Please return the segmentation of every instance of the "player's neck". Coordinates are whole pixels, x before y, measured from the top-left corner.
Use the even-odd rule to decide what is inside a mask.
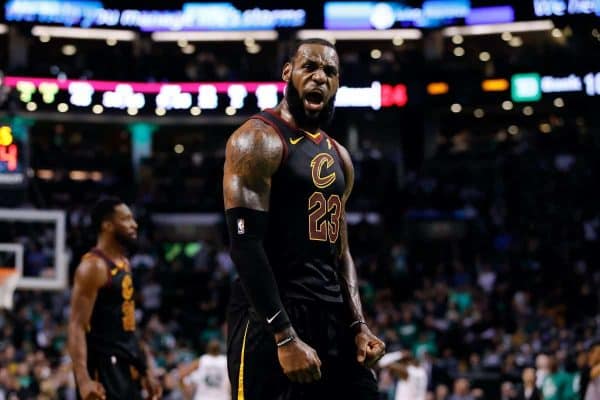
[[[114,260],[120,258],[125,257],[125,251],[124,247],[117,242],[114,238],[106,235],[99,235],[96,245],[96,248],[100,249],[105,255]]]
[[[314,134],[319,133],[320,129],[318,122],[313,123],[305,122],[304,121],[301,125],[298,120],[297,122],[290,110],[289,105],[284,98],[275,109],[279,114],[281,118],[289,124],[301,130],[309,133]]]

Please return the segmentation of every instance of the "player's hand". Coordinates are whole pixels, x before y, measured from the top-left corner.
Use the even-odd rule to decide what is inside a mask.
[[[106,394],[103,385],[96,381],[90,379],[90,380],[84,382],[79,385],[79,391],[80,395],[83,400],[106,400]]]
[[[355,342],[357,349],[357,361],[361,364],[368,368],[373,367],[376,363],[385,353],[385,346],[384,342],[374,335],[366,325],[362,324],[360,326],[360,330],[355,337]]]
[[[321,378],[321,370],[320,372],[321,362],[316,351],[310,346],[298,338],[294,333],[295,339],[292,341],[278,348],[278,359],[284,373],[292,382],[301,383],[309,383],[317,381]]]
[[[157,379],[152,372],[148,371],[144,377],[143,377],[141,382],[143,387],[147,394],[147,400],[159,400],[162,396],[162,387],[160,383]]]

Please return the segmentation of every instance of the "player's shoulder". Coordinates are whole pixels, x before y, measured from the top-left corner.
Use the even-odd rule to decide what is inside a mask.
[[[251,118],[245,122],[237,129],[232,133],[227,142],[226,149],[226,164],[232,163],[241,167],[250,167],[255,172],[264,170],[270,173],[274,172],[279,166],[284,156],[286,150],[283,142],[279,135],[272,126],[261,120]]]
[[[271,146],[274,145],[281,145],[281,141],[274,127],[262,120],[257,118],[250,118],[240,125],[231,135],[228,142],[229,143],[248,146],[265,145]]]
[[[106,262],[103,258],[92,252],[88,252],[82,256],[81,260],[75,271],[75,279],[81,283],[85,283],[85,284],[102,286],[106,281],[107,273],[106,273],[108,266]]]

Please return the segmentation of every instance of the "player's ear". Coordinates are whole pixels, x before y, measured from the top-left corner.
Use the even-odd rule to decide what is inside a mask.
[[[291,76],[292,67],[290,62],[287,62],[284,66],[282,73],[282,79],[287,82],[290,80]]]
[[[102,231],[110,232],[114,229],[114,225],[110,221],[106,220],[102,222]]]

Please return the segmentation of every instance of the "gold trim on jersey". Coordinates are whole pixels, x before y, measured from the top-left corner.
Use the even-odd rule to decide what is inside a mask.
[[[321,134],[321,132],[313,133],[310,132],[302,129],[301,128],[302,132],[303,132],[308,135],[313,139],[315,139],[315,140],[319,138]]]
[[[250,320],[248,321],[245,328],[242,346],[240,362],[240,366],[238,378],[238,389],[237,400],[245,400],[244,391],[244,368],[245,348],[248,329]]]

